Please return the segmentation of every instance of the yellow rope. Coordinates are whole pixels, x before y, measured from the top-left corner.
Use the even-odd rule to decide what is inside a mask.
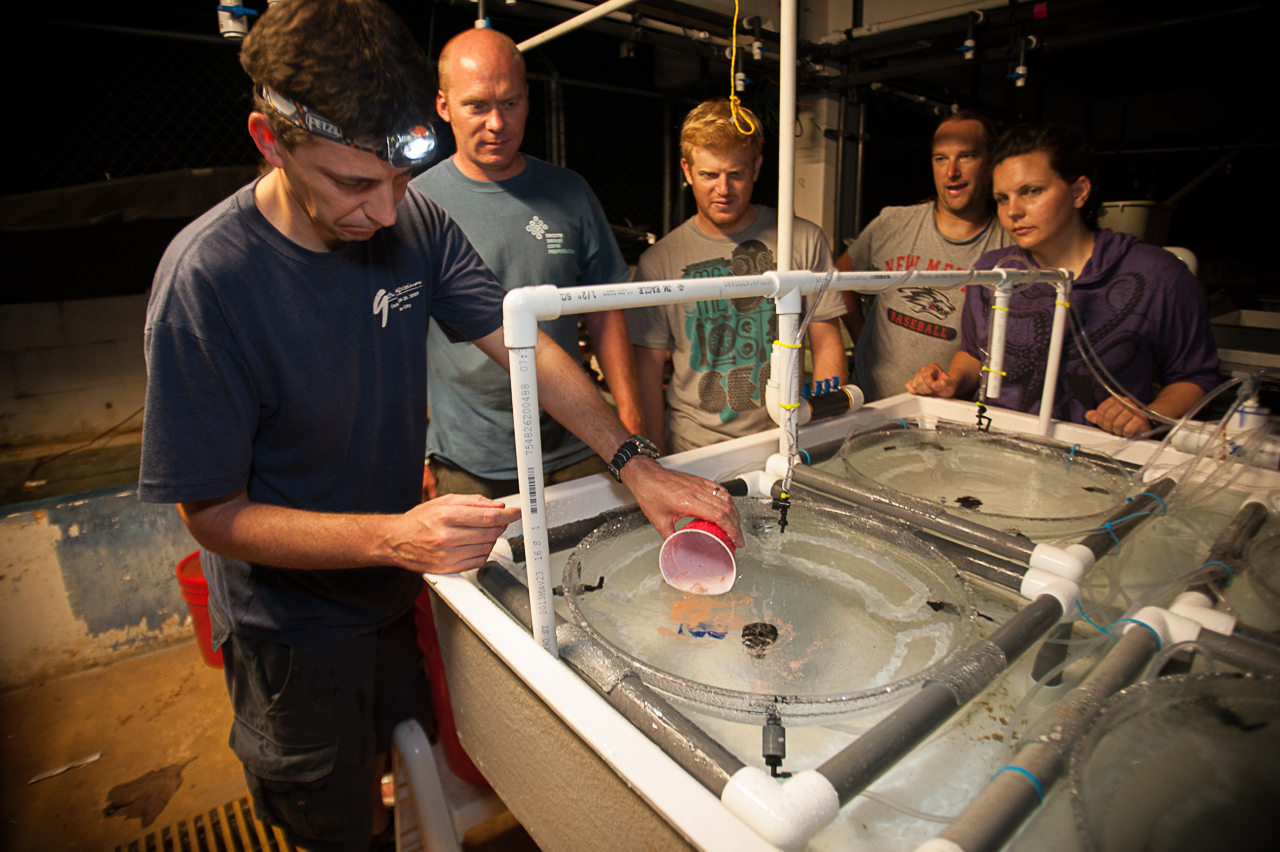
[[[731,39],[730,103],[731,113],[736,129],[741,133],[748,136],[752,135],[756,129],[755,125],[747,115],[742,111],[736,91],[736,58],[738,50],[737,45],[737,30],[739,14],[739,0],[735,0],[735,11],[733,21]],[[742,126],[745,121],[746,129]]]

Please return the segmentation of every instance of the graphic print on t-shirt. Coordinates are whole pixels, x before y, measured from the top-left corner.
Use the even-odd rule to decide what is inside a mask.
[[[898,294],[911,308],[911,314],[907,314],[890,307],[886,307],[886,318],[890,323],[908,330],[945,340],[954,340],[957,335],[956,329],[942,324],[958,310],[946,293],[932,288],[923,287],[915,288],[909,287],[899,289]]]
[[[772,342],[777,333],[777,319],[773,301],[762,297],[691,303],[685,306],[685,331],[690,343],[690,368],[700,375],[698,386],[699,407],[704,411],[719,415],[721,423],[731,423],[742,412],[758,408],[763,404],[762,390],[769,378],[769,358]],[[760,274],[775,268],[773,252],[760,240],[748,240],[735,247],[731,257],[710,259],[686,266],[681,277],[690,278]]]

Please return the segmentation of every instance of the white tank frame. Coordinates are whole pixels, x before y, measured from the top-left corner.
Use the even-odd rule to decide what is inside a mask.
[[[774,298],[778,306],[780,341],[774,343],[774,364],[789,364],[790,347],[798,346],[796,318],[802,295],[815,293],[826,274],[808,271],[768,272],[763,275],[653,281],[561,288],[552,285],[518,288],[504,298],[504,343],[508,347],[518,475],[534,636],[552,656],[557,656],[545,505],[535,349],[538,339],[538,323],[574,314],[696,301],[758,297]],[[947,289],[978,285],[1008,289],[1037,281],[1052,283],[1059,292],[1038,432],[1048,434],[1066,315],[1071,273],[1065,270],[994,270],[978,271],[847,272],[834,275],[829,289],[873,294],[908,285]],[[779,425],[779,452],[785,454],[794,443],[800,400],[793,369],[775,370],[770,381],[770,414]],[[783,323],[784,310],[790,311],[791,321]]]

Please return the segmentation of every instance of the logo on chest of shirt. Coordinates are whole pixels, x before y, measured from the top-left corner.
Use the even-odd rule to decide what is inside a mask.
[[[402,285],[391,292],[380,288],[375,295],[372,308],[372,313],[381,318],[381,327],[386,328],[390,312],[402,312],[410,309],[413,305],[412,301],[421,295],[423,284],[422,280]]]
[[[886,318],[890,323],[908,330],[938,339],[950,341],[957,337],[957,332],[954,328],[930,321],[929,317],[944,322],[958,310],[945,293],[931,288],[902,288],[898,294],[910,305],[915,316],[908,315],[891,308],[886,308]]]
[[[563,233],[549,233],[550,226],[537,216],[533,216],[524,229],[536,239],[545,243],[549,255],[571,255],[575,253],[574,249],[565,247]]]

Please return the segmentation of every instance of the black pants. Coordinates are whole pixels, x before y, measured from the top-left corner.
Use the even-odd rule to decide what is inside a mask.
[[[284,830],[291,841],[314,852],[366,852],[372,828],[377,753],[390,751],[393,727],[411,716],[429,727],[433,721],[430,697],[411,613],[377,632],[322,645],[287,645],[230,633],[222,647],[225,675],[235,714],[229,745],[244,766],[246,779],[259,818]]]

